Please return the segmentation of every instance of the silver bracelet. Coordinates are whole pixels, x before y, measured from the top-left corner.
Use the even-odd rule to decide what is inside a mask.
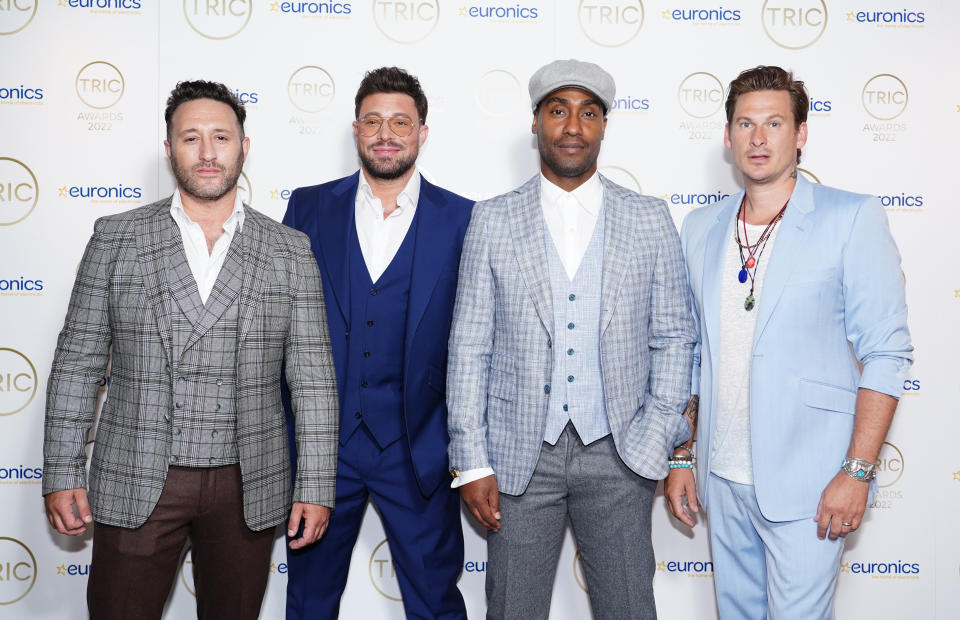
[[[852,478],[859,481],[868,482],[876,476],[878,464],[862,459],[854,457],[845,457],[842,462],[840,470]]]

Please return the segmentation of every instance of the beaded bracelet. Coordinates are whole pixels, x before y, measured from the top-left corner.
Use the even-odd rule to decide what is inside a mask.
[[[673,469],[693,469],[693,462],[668,462],[668,468],[672,470]]]

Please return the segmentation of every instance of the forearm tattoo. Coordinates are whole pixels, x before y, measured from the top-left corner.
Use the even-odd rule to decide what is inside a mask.
[[[691,426],[692,434],[696,431],[698,422],[699,396],[697,395],[692,395],[689,400],[683,414],[688,420]]]

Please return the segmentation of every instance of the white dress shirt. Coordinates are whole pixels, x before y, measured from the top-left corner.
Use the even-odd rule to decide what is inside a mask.
[[[217,280],[235,232],[241,231],[245,216],[242,201],[238,191],[236,197],[233,211],[223,225],[223,234],[217,239],[212,250],[208,250],[206,238],[201,226],[189,218],[184,209],[178,188],[173,193],[170,210],[172,216],[180,231],[187,261],[197,286],[201,301],[205,304]]]
[[[361,169],[355,203],[355,222],[360,248],[371,280],[375,283],[389,265],[404,240],[414,217],[419,198],[421,180],[420,173],[415,170],[408,182],[397,198],[397,208],[386,217],[381,200],[374,195],[363,171]]]
[[[598,173],[594,172],[590,178],[570,193],[551,182],[541,173],[541,206],[548,230],[568,277],[572,280],[575,276],[592,237],[603,198],[603,189]],[[458,473],[451,485],[453,489],[496,473],[491,467],[467,470]]]
[[[552,239],[568,277],[573,280],[592,237],[598,214],[602,206],[603,190],[598,173],[594,172],[590,178],[571,192],[567,192],[551,182],[541,174],[541,205],[545,220]]]

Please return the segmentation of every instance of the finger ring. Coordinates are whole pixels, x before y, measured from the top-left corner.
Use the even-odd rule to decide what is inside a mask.
[[[852,523],[842,522],[842,526],[848,527],[852,527]]]

